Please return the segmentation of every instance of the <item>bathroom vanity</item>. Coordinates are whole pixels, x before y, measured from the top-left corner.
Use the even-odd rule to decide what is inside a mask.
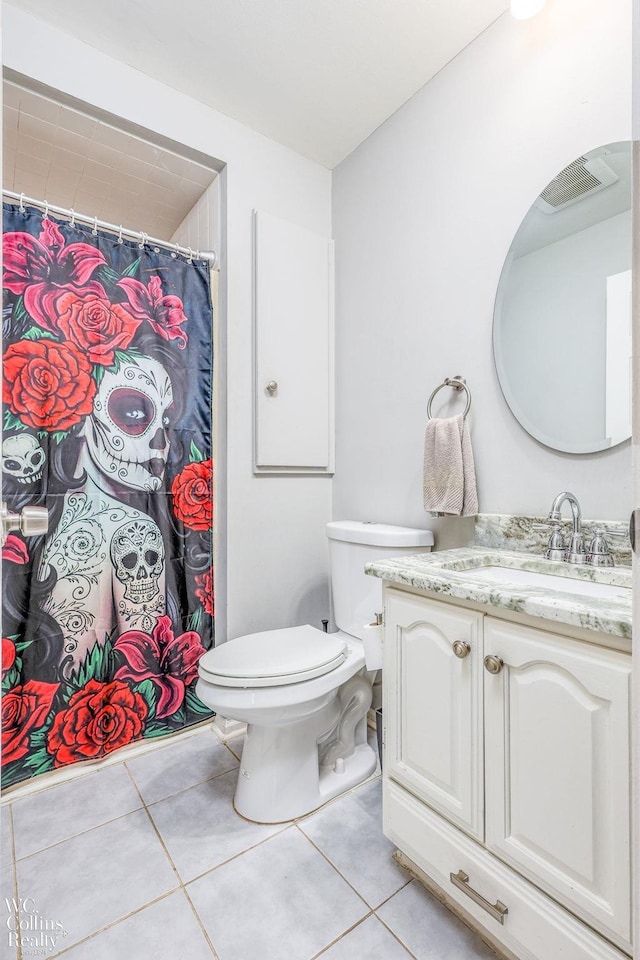
[[[383,706],[384,728],[384,832],[396,843],[407,866],[500,950],[521,960],[620,960],[631,953],[630,780],[631,573],[629,569],[577,567],[520,554],[477,547],[370,563],[366,572],[384,579],[385,615]]]

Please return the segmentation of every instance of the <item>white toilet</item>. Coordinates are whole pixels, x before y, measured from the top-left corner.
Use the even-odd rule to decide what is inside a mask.
[[[381,627],[369,626],[382,611],[382,581],[364,574],[364,565],[368,560],[429,551],[434,542],[431,531],[366,522],[342,521],[327,523],[334,616],[339,631],[330,635],[310,625],[260,632],[231,640],[205,653],[200,661],[197,694],[208,707],[223,717],[248,723],[234,801],[236,811],[249,820],[266,823],[281,822],[302,816],[365,779],[376,768],[376,755],[367,742],[367,712],[371,704],[372,684],[381,663]]]

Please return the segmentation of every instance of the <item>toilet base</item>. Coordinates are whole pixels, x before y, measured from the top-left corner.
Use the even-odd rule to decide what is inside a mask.
[[[317,741],[327,728],[326,717],[316,714],[294,724],[272,727],[248,726],[242,754],[234,802],[235,810],[246,819],[262,823],[279,823],[294,819],[311,812],[370,776],[376,768],[377,756],[366,740],[366,716],[356,730],[355,748],[351,756],[338,759],[333,766],[320,766]]]

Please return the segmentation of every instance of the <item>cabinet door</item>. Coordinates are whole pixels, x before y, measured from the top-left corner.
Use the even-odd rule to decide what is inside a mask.
[[[487,618],[485,624],[485,653],[500,658],[505,664],[497,675],[485,671],[486,840],[488,848],[615,941],[626,945],[630,939],[629,776],[630,656],[533,629]]]
[[[385,728],[384,774],[396,780],[473,837],[483,839],[482,743],[482,675],[481,614],[388,589],[386,602],[383,677],[383,693]],[[456,656],[453,646],[457,640],[469,646],[456,649],[465,656]]]
[[[261,211],[255,211],[255,288],[254,292],[255,410],[255,473],[309,473],[328,474],[333,472],[333,247],[331,240]]]

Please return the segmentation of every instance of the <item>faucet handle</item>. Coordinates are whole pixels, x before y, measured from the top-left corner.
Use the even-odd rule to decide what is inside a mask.
[[[567,550],[562,530],[560,525],[560,521],[554,519],[543,522],[533,522],[532,527],[536,529],[547,529],[551,526],[551,532],[549,538],[545,555],[545,559],[558,560],[563,561],[567,559]]]
[[[562,531],[559,526],[554,525],[549,539],[545,557],[552,560],[566,560],[568,555],[567,549]]]
[[[588,563],[594,566],[614,566],[613,558],[610,552],[608,542],[605,536],[605,530],[597,529],[594,534],[589,547],[588,558]]]
[[[614,566],[614,560],[610,553],[609,544],[606,537],[610,535],[617,536],[622,536],[624,535],[616,532],[611,533],[603,528],[596,528],[590,544],[588,555],[588,562],[594,566]]]

